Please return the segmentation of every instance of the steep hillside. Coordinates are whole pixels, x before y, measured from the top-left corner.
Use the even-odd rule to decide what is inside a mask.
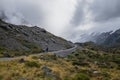
[[[120,29],[117,30],[113,33],[107,37],[107,38],[104,42],[105,45],[120,45]]]
[[[47,47],[48,49],[48,51],[53,51],[57,50],[66,49],[71,47],[74,45],[71,42],[67,41],[62,38],[56,36],[50,33],[43,29],[36,26],[32,27],[30,27],[23,25],[16,25],[7,23],[1,20],[0,21],[0,52],[1,56],[6,55],[8,56],[9,53],[9,55],[13,52],[15,53],[12,55],[16,55],[20,54],[18,55],[29,53],[38,53],[44,51]]]
[[[96,39],[95,40],[95,43],[103,45],[112,46],[120,45],[120,29],[116,30],[115,32],[111,32],[113,31],[103,33],[92,38]]]
[[[108,37],[111,33],[112,31],[108,32],[106,32],[93,36],[94,39],[94,43],[95,42],[98,44],[103,44],[104,42]]]

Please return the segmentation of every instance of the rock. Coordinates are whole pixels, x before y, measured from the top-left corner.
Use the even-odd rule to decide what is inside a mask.
[[[94,74],[99,74],[99,72],[97,71],[93,71]]]
[[[17,79],[20,80],[29,80],[25,78],[19,78],[21,79]]]
[[[55,73],[55,74],[51,72],[53,71],[49,68],[47,67],[49,66],[43,65],[42,70],[44,71],[45,75],[45,77],[51,78],[53,80],[62,80],[60,77],[59,73]]]
[[[25,62],[24,58],[22,58],[18,61],[21,63],[24,63]]]
[[[38,59],[43,60],[48,60],[50,59],[44,56],[40,56],[40,58]]]
[[[42,69],[44,72],[46,77],[53,77],[52,71],[49,67],[48,69],[48,66],[44,65],[42,68]]]
[[[9,53],[5,51],[4,53],[3,51],[3,55],[6,57],[11,57]]]
[[[11,29],[7,24],[7,26],[5,25],[0,25],[1,28],[7,31]]]
[[[44,29],[41,29],[41,32],[46,33],[48,32]]]
[[[93,63],[97,65],[98,63],[98,61],[96,61]]]
[[[42,70],[46,73],[51,73],[53,71],[49,68],[47,67],[49,66],[44,65],[42,68]]]

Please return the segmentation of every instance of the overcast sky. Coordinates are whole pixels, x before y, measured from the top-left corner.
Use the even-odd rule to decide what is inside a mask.
[[[44,28],[50,32],[54,33],[54,34],[65,38],[69,40],[76,41],[82,41],[84,40],[82,35],[85,34],[89,34],[93,32],[101,32],[113,30],[120,28],[120,0],[0,0],[0,17],[7,21],[8,22],[16,24],[23,24],[36,25],[41,27]]]

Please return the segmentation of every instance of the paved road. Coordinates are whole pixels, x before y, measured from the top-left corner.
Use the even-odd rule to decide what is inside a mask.
[[[0,61],[9,61],[14,60],[18,58],[23,58],[27,56],[19,56],[19,57],[7,58],[9,57],[1,58],[0,57]]]
[[[71,53],[76,50],[77,46],[76,45],[72,48],[64,50],[54,51],[52,53],[56,54],[56,55],[64,57],[68,55],[70,53]],[[0,61],[7,61],[14,60],[18,58],[23,58],[27,56],[21,56],[19,57],[7,58],[8,57],[4,58],[0,58]],[[32,54],[35,55],[40,55],[38,54]]]
[[[64,57],[76,50],[77,46],[76,44],[73,48],[68,49],[64,50],[56,51],[53,52],[54,54]]]

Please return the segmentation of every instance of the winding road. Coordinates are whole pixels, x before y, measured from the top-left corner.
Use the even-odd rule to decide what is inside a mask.
[[[56,55],[64,57],[71,53],[77,49],[77,45],[76,45],[72,48],[64,50],[54,51],[52,53],[56,54]]]
[[[71,53],[77,49],[77,45],[73,46],[75,47],[69,49],[56,51],[50,52],[55,54],[56,54],[56,55],[64,57]],[[7,61],[14,60],[18,58],[23,58],[27,56],[18,56],[20,57],[6,58],[8,57],[4,58],[0,58],[0,61]],[[35,55],[40,55],[38,54],[32,54]]]

